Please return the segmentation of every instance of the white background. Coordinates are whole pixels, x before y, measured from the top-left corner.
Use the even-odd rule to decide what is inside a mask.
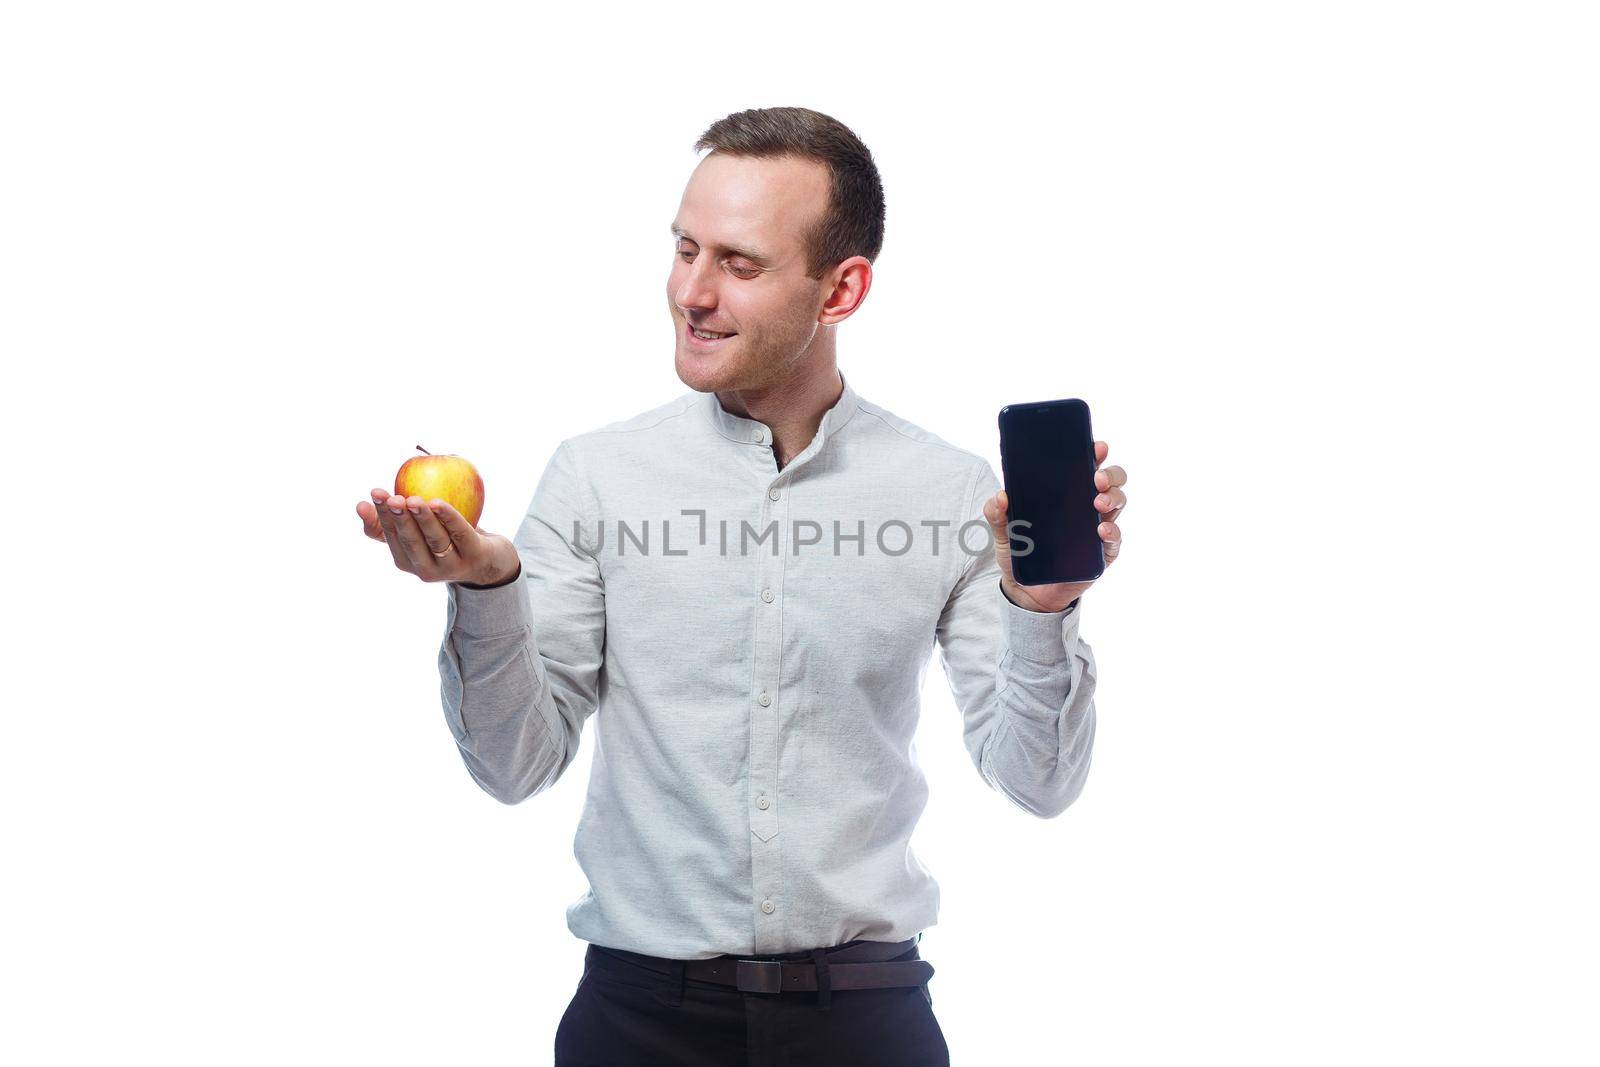
[[[1005,402],[1081,395],[1130,480],[1124,556],[1083,602],[1083,636],[1098,656],[1100,733],[1088,790],[1059,820],[1034,820],[983,785],[966,755],[943,672],[930,667],[919,753],[934,790],[915,847],[943,886],[941,921],[924,936],[935,1006],[957,1064],[1594,1063],[1597,701],[1582,665],[1595,630],[1593,377],[1597,287],[1596,34],[1576,3],[1100,4],[1069,9],[675,4],[652,9],[281,2],[272,4],[11,5],[0,19],[0,340],[5,361],[5,743],[1,747],[4,1059],[19,1064],[544,1064],[582,963],[563,911],[585,888],[570,851],[593,740],[551,792],[506,808],[472,784],[442,718],[436,663],[445,591],[401,574],[360,530],[353,506],[420,445],[472,458],[489,485],[483,527],[511,534],[559,440],[678,396],[665,295],[672,217],[704,126],[735,109],[800,103],[841,118],[872,147],[887,186],[887,240],[868,302],[840,331],[840,365],[863,396],[999,464],[993,416]]]

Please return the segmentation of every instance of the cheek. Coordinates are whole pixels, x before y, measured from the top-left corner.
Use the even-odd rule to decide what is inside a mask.
[[[814,321],[814,316],[808,300],[791,295],[779,303],[775,301],[768,314],[768,320],[773,331],[781,331],[785,337],[800,337]]]
[[[723,292],[723,306],[732,321],[741,324],[741,329],[752,334],[758,333],[779,337],[786,336],[794,331],[797,318],[804,315],[784,294],[768,291],[759,292],[746,288],[730,287]]]

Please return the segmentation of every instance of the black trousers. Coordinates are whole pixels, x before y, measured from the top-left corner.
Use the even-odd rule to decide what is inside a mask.
[[[821,1008],[818,991],[759,993],[686,978],[670,959],[624,954],[591,943],[586,952],[584,972],[560,1022],[555,1039],[555,1067],[934,1067],[949,1067],[949,1053],[926,986],[831,990],[826,1011]],[[809,951],[743,958],[809,961]],[[897,960],[921,959],[915,942]],[[823,951],[826,959],[857,942]]]

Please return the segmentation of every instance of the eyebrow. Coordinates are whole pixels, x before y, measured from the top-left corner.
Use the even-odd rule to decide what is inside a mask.
[[[743,249],[726,245],[725,250],[731,254],[745,258],[762,265],[770,266],[773,260],[755,249]],[[699,245],[700,242],[675,224],[670,228],[673,235],[693,241]]]

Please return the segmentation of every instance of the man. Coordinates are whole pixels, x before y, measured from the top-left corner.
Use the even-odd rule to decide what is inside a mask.
[[[838,121],[801,107],[738,112],[710,126],[672,226],[676,250],[667,290],[678,376],[692,391],[654,409],[560,443],[513,541],[473,527],[445,502],[374,492],[357,506],[369,536],[386,541],[398,568],[447,587],[447,628],[439,660],[445,716],[470,774],[491,795],[511,805],[549,788],[576,756],[584,723],[598,711],[591,779],[574,849],[592,888],[567,909],[570,930],[589,943],[584,972],[556,1035],[557,1064],[947,1064],[917,940],[936,920],[938,887],[908,847],[928,791],[912,750],[922,673],[937,642],[979,774],[1020,808],[1049,819],[1077,797],[1088,769],[1095,725],[1093,652],[1078,636],[1081,596],[1090,583],[1020,587],[1011,578],[1005,495],[988,463],[858,396],[836,366],[836,330],[867,298],[882,240],[885,202],[869,150]],[[1099,525],[1108,562],[1118,554],[1125,476],[1096,441]]]

